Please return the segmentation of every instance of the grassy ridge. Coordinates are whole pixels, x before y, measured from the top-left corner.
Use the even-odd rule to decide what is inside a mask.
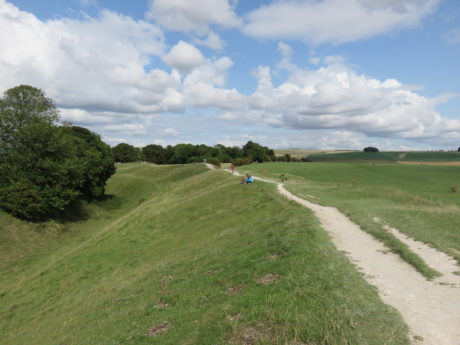
[[[280,197],[271,184],[240,185],[237,178],[218,171],[209,171],[200,165],[161,167],[133,164],[120,166],[117,173],[110,181],[108,191],[112,196],[96,205],[87,206],[82,219],[62,224],[50,222],[42,226],[42,233],[54,240],[18,249],[22,254],[9,258],[2,257],[3,268],[0,274],[0,344],[125,344],[294,344],[298,341],[311,344],[407,344],[406,327],[395,312],[380,301],[375,290],[366,284],[361,276],[342,254],[337,252],[312,215],[302,207]],[[36,231],[32,225],[18,222],[12,225],[16,238],[25,238]],[[274,281],[268,285],[259,280],[270,274]],[[156,333],[163,326],[165,331],[152,338],[146,332]],[[2,213],[2,221],[9,218]]]
[[[345,152],[343,153],[323,153],[309,154],[308,157],[312,162],[399,162],[397,161],[406,162],[460,162],[460,153],[456,152]]]
[[[460,262],[460,235],[457,230],[460,226],[460,192],[451,192],[451,187],[460,187],[458,179],[460,167],[442,166],[417,166],[386,164],[346,163],[336,164],[330,163],[270,163],[249,166],[255,173],[266,174],[275,179],[281,172],[289,176],[287,188],[297,194],[312,195],[320,198],[313,201],[336,206],[364,228],[382,240],[407,261],[411,263],[427,277],[433,277],[434,272],[427,267],[417,256],[409,251],[407,247],[383,229],[373,218],[377,217],[415,239],[428,243],[454,257]]]

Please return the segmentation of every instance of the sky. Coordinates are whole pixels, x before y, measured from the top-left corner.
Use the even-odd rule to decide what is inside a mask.
[[[272,148],[357,149],[372,145],[382,150],[456,150],[460,145],[460,1],[454,0],[97,0],[0,0],[0,93],[22,84],[38,87],[54,100],[60,111],[61,120],[85,127],[101,135],[104,141],[113,146],[124,142],[140,148],[149,144],[172,145],[179,143],[241,145],[251,140]]]

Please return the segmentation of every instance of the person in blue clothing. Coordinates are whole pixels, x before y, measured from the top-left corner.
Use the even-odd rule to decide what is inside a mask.
[[[251,175],[247,174],[246,175],[246,179],[243,179],[241,183],[244,184],[252,183],[253,181],[253,177]]]

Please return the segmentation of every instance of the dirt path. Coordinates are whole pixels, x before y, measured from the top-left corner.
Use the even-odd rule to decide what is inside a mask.
[[[323,227],[330,235],[337,249],[346,253],[349,258],[363,273],[366,280],[377,288],[380,296],[384,302],[398,310],[409,327],[414,344],[433,345],[460,345],[460,277],[451,272],[460,270],[459,266],[447,255],[399,233],[399,237],[424,259],[426,263],[441,272],[443,276],[433,281],[428,281],[411,266],[392,253],[380,242],[366,232],[335,208],[322,206],[300,198],[287,191],[282,184],[270,180],[254,177],[255,181],[262,181],[277,184],[278,191],[286,197],[312,210],[319,219]],[[396,234],[397,229],[386,229]]]

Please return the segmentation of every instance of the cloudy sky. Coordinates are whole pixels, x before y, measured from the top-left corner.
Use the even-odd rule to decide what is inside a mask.
[[[460,2],[456,0],[100,0],[0,0],[0,92],[21,84],[27,84],[41,88],[60,108],[62,119],[95,131],[110,145],[125,142],[141,147],[153,143],[165,145],[179,143],[240,145],[250,140],[275,148],[359,149],[370,145],[385,149],[456,149],[460,144]]]

